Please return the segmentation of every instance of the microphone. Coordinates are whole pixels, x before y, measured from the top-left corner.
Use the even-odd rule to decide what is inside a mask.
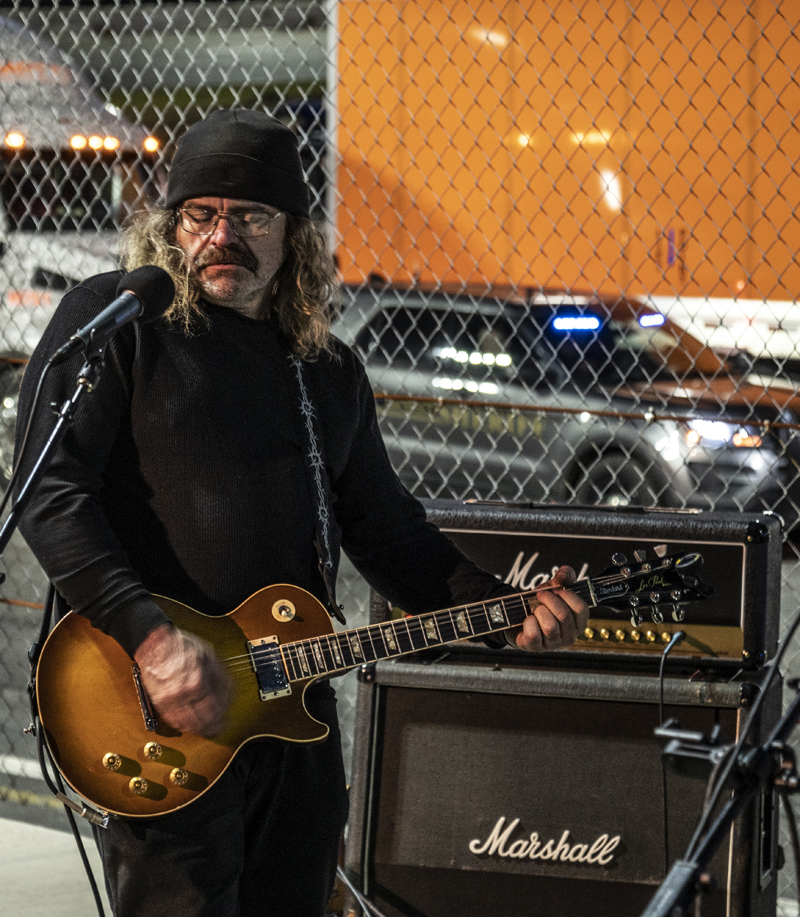
[[[74,352],[80,350],[84,351],[90,346],[102,346],[121,326],[138,318],[143,322],[155,321],[165,313],[172,303],[175,293],[174,283],[166,270],[148,264],[127,274],[119,282],[116,298],[92,320],[81,328],[53,354],[49,361],[51,365],[58,364]]]

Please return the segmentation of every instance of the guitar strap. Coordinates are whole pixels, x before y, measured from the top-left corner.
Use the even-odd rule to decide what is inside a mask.
[[[302,360],[291,352],[288,357],[290,370],[289,376],[293,386],[299,421],[298,428],[303,443],[304,463],[309,492],[314,507],[315,529],[314,542],[318,557],[320,571],[326,587],[328,598],[328,612],[344,625],[346,621],[341,606],[337,604],[335,590],[337,565],[333,559],[339,555],[339,543],[338,528],[333,522],[331,489],[324,456],[323,441],[319,428],[319,417],[310,396],[306,369]]]

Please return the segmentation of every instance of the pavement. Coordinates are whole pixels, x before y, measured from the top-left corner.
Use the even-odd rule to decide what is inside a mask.
[[[75,839],[70,831],[10,818],[0,818],[0,911],[4,917],[92,917],[98,913],[88,879],[82,864]],[[93,840],[81,831],[86,851],[101,894],[105,917],[111,917],[111,910],[104,890],[99,858]]]

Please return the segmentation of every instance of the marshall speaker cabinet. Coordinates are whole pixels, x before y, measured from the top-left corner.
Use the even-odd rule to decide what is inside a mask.
[[[616,553],[642,552],[666,542],[669,551],[694,549],[704,555],[703,577],[714,587],[713,605],[700,610],[686,606],[683,621],[632,621],[629,614],[590,623],[590,630],[609,629],[611,636],[569,651],[533,656],[515,651],[443,648],[363,667],[359,689],[346,865],[364,892],[387,917],[529,917],[533,915],[579,917],[637,917],[644,911],[671,865],[683,855],[703,809],[708,775],[702,769],[666,766],[654,731],[663,717],[709,737],[717,726],[729,743],[747,726],[753,739],[764,738],[779,717],[781,686],[776,678],[756,723],[747,720],[764,674],[760,667],[775,649],[781,530],[769,516],[691,515],[469,507],[438,502],[428,506],[430,516],[480,562],[522,589],[563,561],[591,577]],[[757,917],[776,913],[777,817],[772,790],[766,790],[739,817],[711,862],[714,890],[703,898],[703,917]],[[696,637],[691,652],[659,678],[661,628],[678,624]],[[373,599],[373,620],[388,612],[378,596]]]

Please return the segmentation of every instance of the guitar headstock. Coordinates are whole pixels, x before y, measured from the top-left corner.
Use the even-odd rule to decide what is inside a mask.
[[[647,610],[655,622],[663,621],[664,613],[670,612],[674,621],[682,621],[684,616],[683,606],[703,600],[713,594],[713,588],[701,578],[700,574],[703,564],[702,556],[695,552],[685,552],[656,558],[650,562],[642,556],[630,564],[623,555],[613,555],[613,565],[591,581],[591,593],[594,605],[610,607],[619,612],[630,612],[632,624],[637,625],[642,622],[642,611]]]

